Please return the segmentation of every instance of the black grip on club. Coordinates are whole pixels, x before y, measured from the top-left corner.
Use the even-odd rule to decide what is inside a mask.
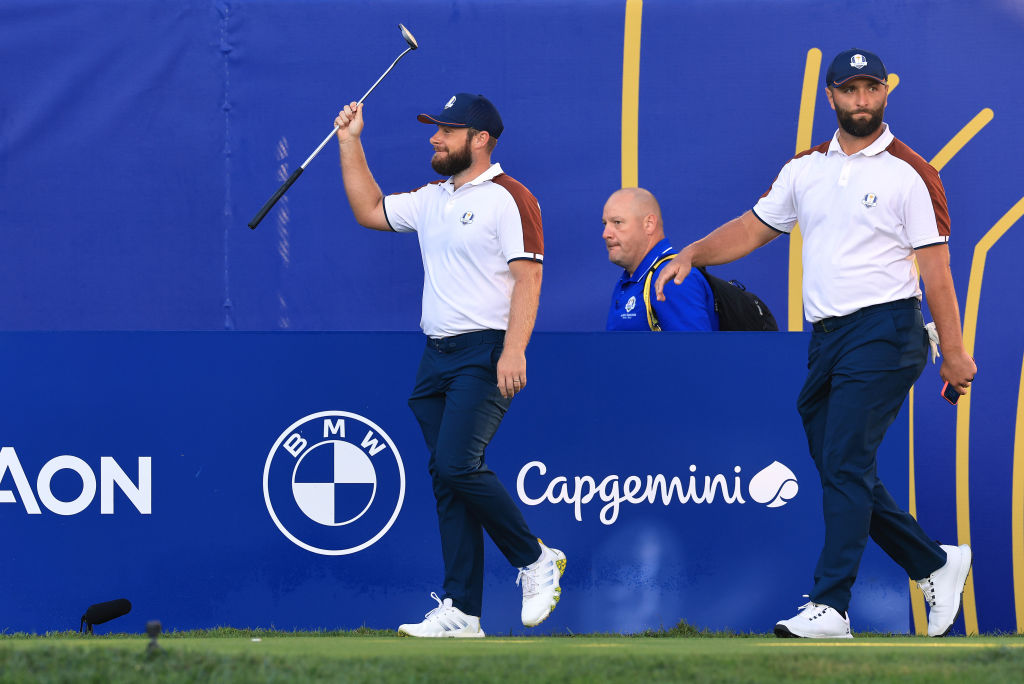
[[[269,211],[286,192],[302,173],[304,169],[301,166],[296,169],[263,206],[257,214],[248,224],[251,229],[255,229]]]

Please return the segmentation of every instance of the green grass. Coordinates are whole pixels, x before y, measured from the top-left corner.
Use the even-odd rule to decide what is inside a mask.
[[[417,681],[530,683],[618,681],[631,683],[692,681],[705,682],[824,681],[835,682],[1020,682],[1024,671],[1024,638],[1018,635],[939,639],[884,635],[858,635],[854,640],[832,641],[780,640],[768,635],[700,631],[682,623],[674,629],[629,636],[595,635],[566,635],[550,637],[490,637],[480,640],[422,640],[396,637],[394,632],[362,629],[351,632],[289,632],[225,629],[206,631],[169,633],[160,637],[161,653],[147,655],[147,637],[137,635],[83,636],[73,632],[42,635],[0,635],[0,682],[107,682],[130,681],[163,682],[281,682],[314,681],[364,682]]]

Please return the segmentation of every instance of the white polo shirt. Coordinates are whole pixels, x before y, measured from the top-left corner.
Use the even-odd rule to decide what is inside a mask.
[[[384,198],[384,211],[390,227],[397,232],[418,232],[424,270],[421,327],[427,336],[438,338],[486,329],[507,330],[513,280],[508,263],[521,259],[543,262],[543,236],[539,203],[523,185],[509,176],[495,163],[485,172],[456,190],[451,179],[434,182],[411,192],[389,195]]]
[[[937,171],[891,133],[886,123],[882,135],[867,148],[850,156],[845,154],[838,143],[838,130],[831,141],[801,153],[785,165],[774,182],[753,208],[754,214],[769,227],[788,234],[798,221],[803,238],[803,299],[806,319],[812,323],[825,318],[845,315],[874,304],[921,296],[913,253],[915,249],[948,242],[949,218],[944,191]]]

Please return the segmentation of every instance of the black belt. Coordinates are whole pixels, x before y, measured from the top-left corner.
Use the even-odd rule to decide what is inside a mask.
[[[883,310],[904,309],[920,309],[920,300],[915,297],[868,306],[847,315],[823,319],[813,323],[813,331],[818,332],[831,332],[855,321],[870,313]]]
[[[501,330],[482,330],[441,338],[427,338],[427,346],[437,351],[444,353],[452,352],[472,346],[490,343],[500,343],[504,341],[505,331]]]

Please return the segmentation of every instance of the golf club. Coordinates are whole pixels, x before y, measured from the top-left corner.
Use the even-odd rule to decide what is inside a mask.
[[[310,163],[337,132],[340,127],[335,127],[333,131],[327,136],[307,159],[295,170],[262,207],[257,214],[248,224],[251,229],[255,229],[269,211],[299,177],[306,167]],[[359,100],[357,104],[361,104],[367,97],[407,53],[418,48],[418,42],[404,25],[399,24],[400,31],[409,47],[404,50]]]

